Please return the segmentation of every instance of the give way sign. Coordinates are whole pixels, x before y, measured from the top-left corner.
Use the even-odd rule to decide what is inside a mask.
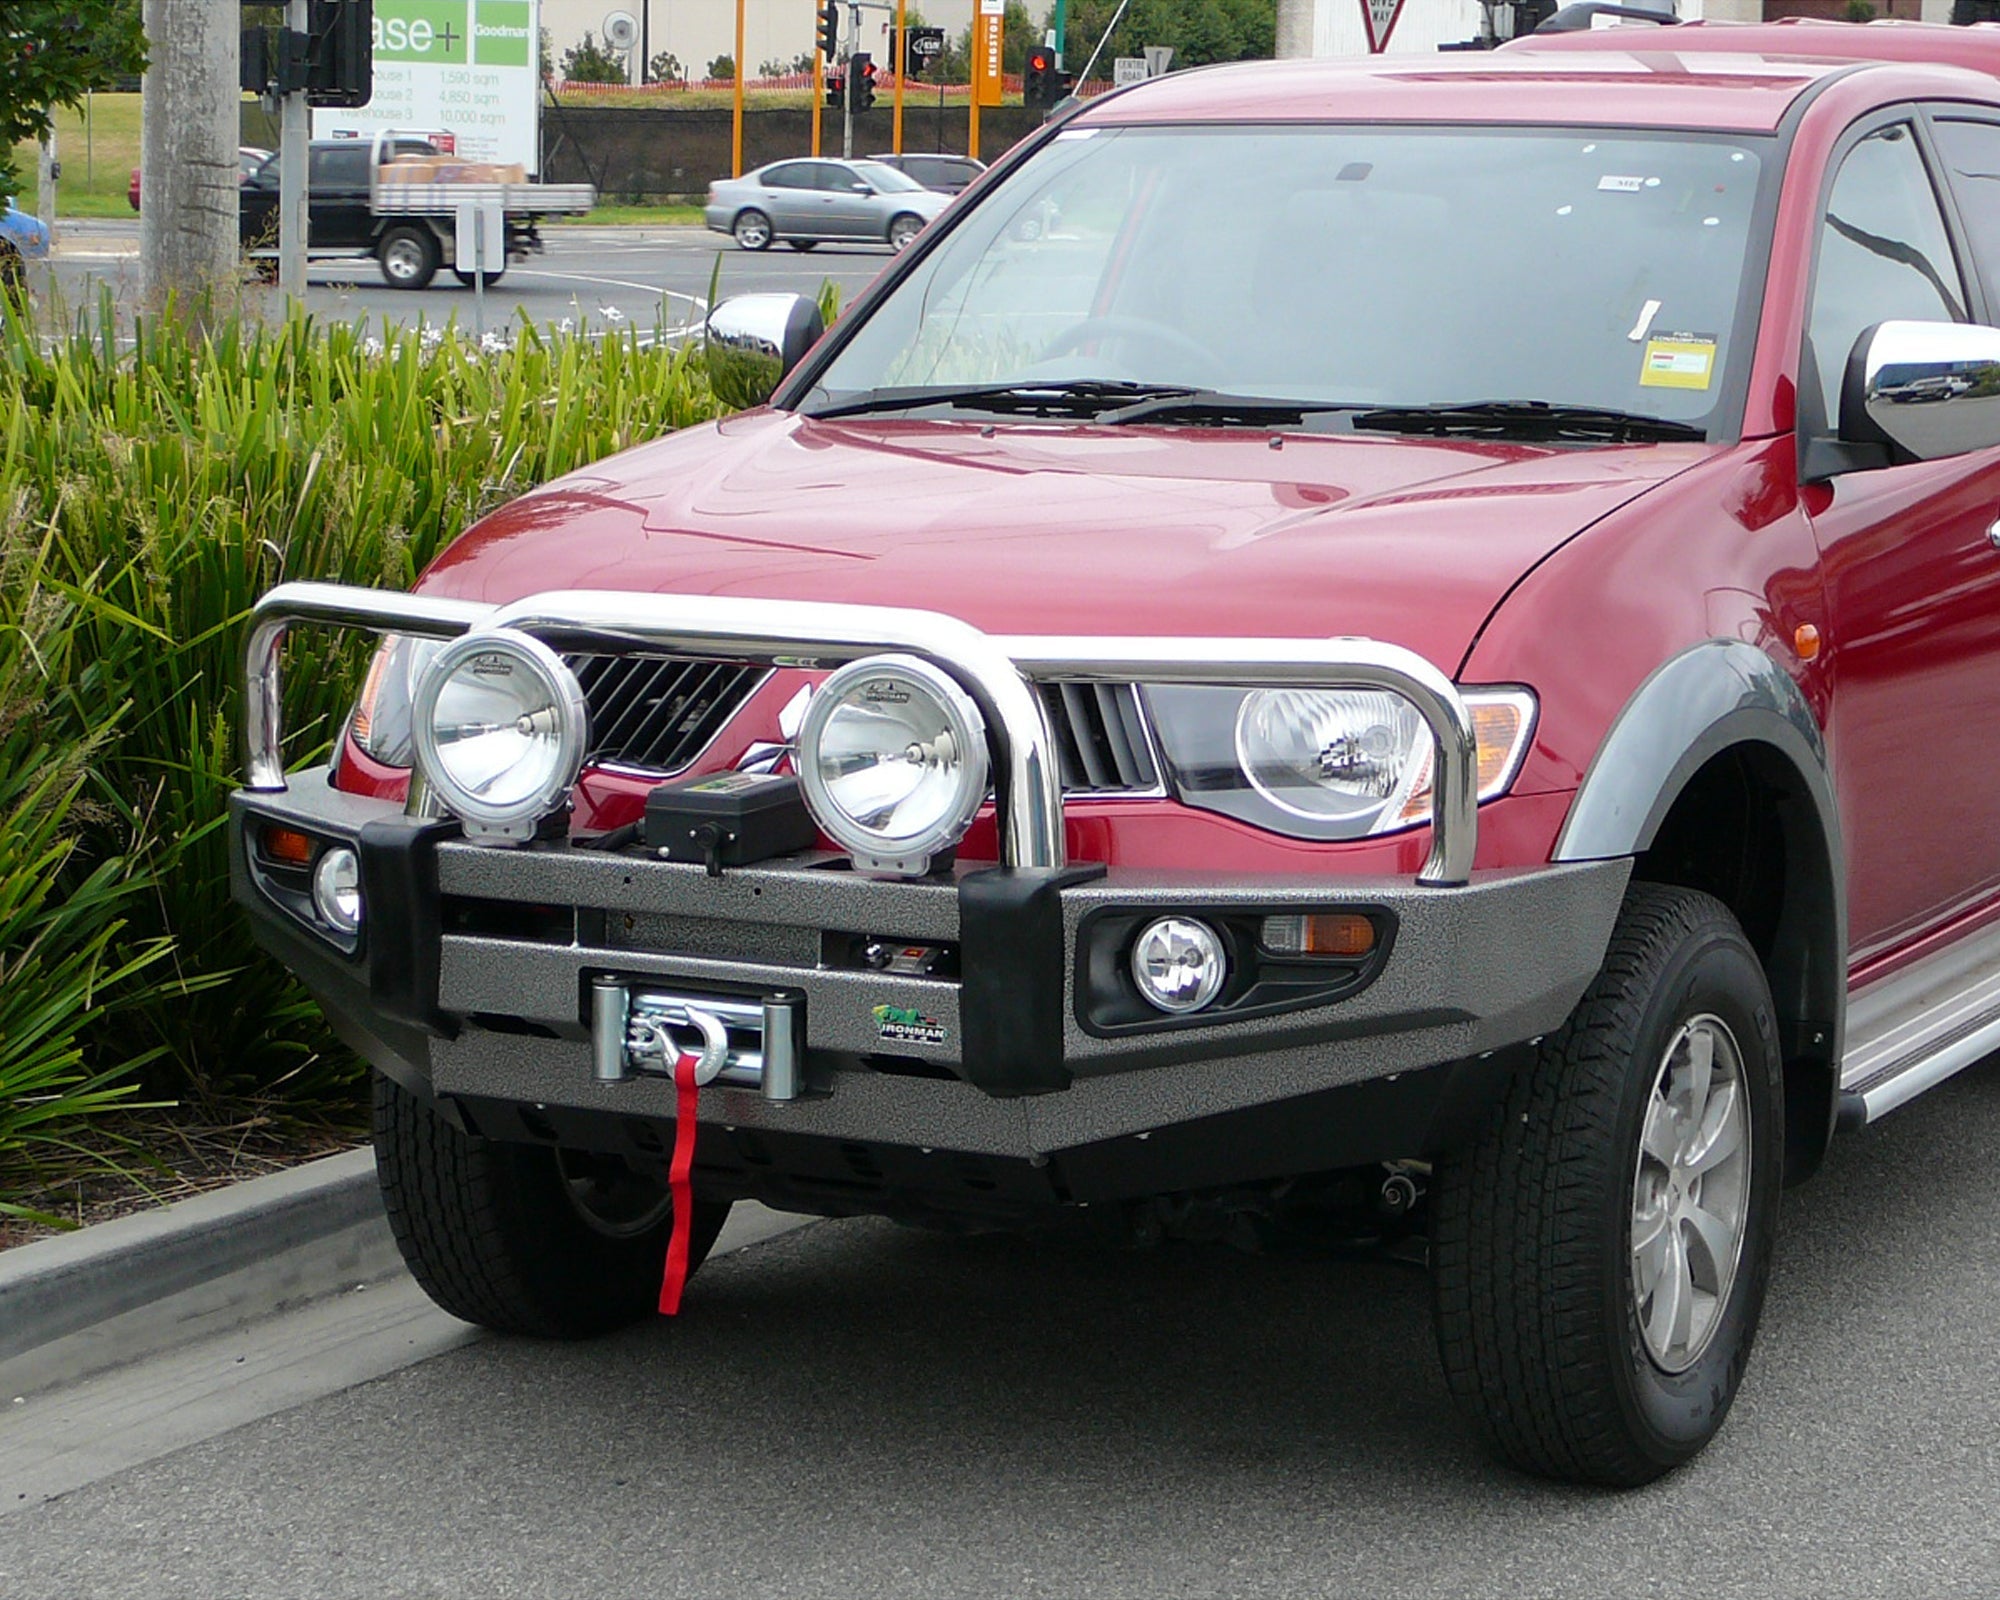
[[[1372,54],[1385,52],[1392,31],[1403,7],[1404,0],[1359,0]]]

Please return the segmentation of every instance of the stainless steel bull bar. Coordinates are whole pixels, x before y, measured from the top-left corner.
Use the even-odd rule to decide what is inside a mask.
[[[1371,640],[996,636],[940,613],[905,608],[607,591],[556,591],[497,607],[316,583],[290,583],[271,590],[254,608],[247,652],[245,729],[247,788],[283,790],[280,651],[288,626],[308,622],[440,638],[504,627],[535,634],[557,648],[573,645],[718,657],[769,666],[821,669],[885,651],[910,651],[950,673],[978,701],[996,733],[997,805],[1004,865],[1053,871],[1065,865],[1062,795],[1054,742],[1031,681],[1043,680],[1381,689],[1403,696],[1422,714],[1435,742],[1433,847],[1417,882],[1441,887],[1466,883],[1477,846],[1477,752],[1470,715],[1449,678],[1411,650]]]

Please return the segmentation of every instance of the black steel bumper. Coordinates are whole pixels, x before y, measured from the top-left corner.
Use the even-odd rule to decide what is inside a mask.
[[[1435,889],[1397,880],[975,870],[918,882],[876,882],[809,855],[709,876],[700,868],[558,843],[513,850],[468,846],[452,824],[409,820],[397,806],[336,792],[321,773],[302,773],[284,793],[237,793],[230,804],[233,884],[263,943],[301,976],[343,1038],[385,1072],[507,1134],[600,1142],[673,1117],[673,1085],[655,1073],[604,1081],[593,1073],[592,982],[742,1001],[780,993],[804,1004],[801,1093],[781,1102],[725,1081],[704,1092],[701,1117],[774,1150],[844,1147],[957,1155],[1038,1169],[1061,1157],[1072,1196],[1086,1167],[1120,1190],[1230,1181],[1250,1167],[1276,1172],[1419,1154],[1439,1123],[1509,1050],[1557,1026],[1597,969],[1630,869],[1624,860],[1477,875],[1469,885]],[[1173,911],[1222,928],[1239,973],[1216,1010],[1176,1020],[1134,1010],[1122,955],[1140,922]],[[357,848],[362,864],[364,932],[348,949],[318,925],[297,883],[262,858],[256,840],[271,825]],[[1265,914],[1360,911],[1379,931],[1370,956],[1341,964],[1277,960],[1257,950],[1254,929]],[[916,943],[945,953],[936,975],[897,974],[860,965],[853,952],[880,943]]]

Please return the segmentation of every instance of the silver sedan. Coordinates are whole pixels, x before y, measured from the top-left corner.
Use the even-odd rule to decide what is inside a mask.
[[[775,239],[804,251],[823,241],[884,243],[899,252],[950,203],[951,196],[928,190],[907,175],[883,164],[864,160],[800,159],[772,163],[738,178],[710,184],[704,216],[710,229],[731,234],[742,249],[763,251]]]

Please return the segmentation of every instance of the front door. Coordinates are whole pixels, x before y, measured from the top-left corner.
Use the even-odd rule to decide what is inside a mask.
[[[2000,891],[2000,467],[2000,450],[1976,456],[1902,465],[1863,464],[1807,487],[1804,498],[1821,549],[1830,614],[1834,695],[1830,730],[1849,866],[1851,957],[1858,963],[1892,950]],[[1845,151],[1828,194],[1799,373],[1804,432],[1830,435],[1849,356],[1866,330],[1885,320],[1967,321],[1974,313],[1919,128],[1908,119],[1872,129]]]

